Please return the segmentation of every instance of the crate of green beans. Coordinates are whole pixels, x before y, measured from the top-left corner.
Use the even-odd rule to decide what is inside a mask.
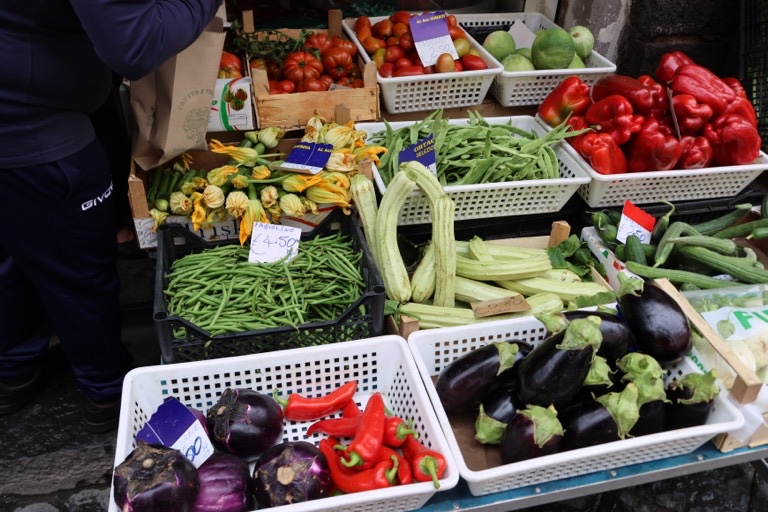
[[[163,363],[188,362],[326,344],[383,335],[385,288],[365,241],[357,220],[353,216],[340,213],[302,237],[298,255],[286,263],[248,263],[248,244],[241,247],[237,241],[207,242],[180,225],[170,225],[159,230],[154,305],[154,320]],[[184,238],[184,245],[175,242]]]

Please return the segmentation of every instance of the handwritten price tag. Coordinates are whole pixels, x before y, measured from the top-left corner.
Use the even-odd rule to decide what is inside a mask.
[[[436,157],[434,149],[434,136],[431,134],[425,138],[406,148],[399,153],[399,162],[417,161],[429,169],[433,174],[437,175],[436,162]]]
[[[485,317],[508,313],[526,311],[531,309],[529,303],[520,295],[479,302],[470,302],[470,305],[473,310],[476,317]]]
[[[656,220],[654,217],[627,200],[624,205],[621,218],[618,226],[617,241],[622,243],[626,242],[627,237],[633,234],[637,236],[643,244],[651,242],[651,236]]]
[[[299,241],[301,234],[301,228],[283,225],[255,222],[253,225],[249,255],[249,262],[256,263],[268,263],[283,260],[289,261],[298,254],[299,245]]]
[[[443,11],[438,11],[431,13],[427,13],[417,16],[410,17],[410,26],[415,48],[424,66],[434,65],[441,54],[448,53],[455,59],[459,58],[458,54],[449,33],[446,13]]]

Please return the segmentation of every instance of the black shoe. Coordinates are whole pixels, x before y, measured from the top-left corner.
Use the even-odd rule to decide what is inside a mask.
[[[81,422],[81,427],[87,432],[96,434],[109,432],[118,428],[121,402],[120,398],[112,402],[102,403],[97,403],[86,398],[84,406],[84,416]]]
[[[0,415],[8,415],[17,411],[23,407],[34,398],[36,392],[40,389],[43,379],[43,374],[42,370],[38,370],[36,374],[28,380],[19,383],[7,384],[0,382]]]

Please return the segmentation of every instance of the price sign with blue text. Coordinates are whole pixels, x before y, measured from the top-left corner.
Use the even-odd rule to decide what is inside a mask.
[[[285,161],[280,165],[279,169],[303,173],[316,174],[323,170],[329,159],[333,148],[331,144],[308,142],[299,142],[294,146],[286,157]]]
[[[277,224],[255,222],[253,225],[249,255],[249,262],[256,263],[268,263],[282,260],[289,261],[298,254],[299,246],[299,241],[301,234],[301,228]]]
[[[433,12],[411,17],[410,22],[410,26],[415,48],[424,66],[434,65],[441,54],[446,53],[450,54],[454,59],[458,59],[459,57],[449,32],[447,16],[444,11]]]
[[[434,147],[434,136],[431,134],[420,140],[414,144],[406,148],[400,152],[398,161],[401,163],[411,161],[417,161],[429,169],[433,174],[437,174],[436,165],[436,157]]]

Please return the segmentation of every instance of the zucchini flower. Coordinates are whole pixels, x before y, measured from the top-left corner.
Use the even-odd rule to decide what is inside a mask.
[[[332,172],[324,171],[320,173],[320,174],[325,182],[338,186],[345,189],[350,189],[350,180],[349,176],[345,173],[341,172]]]
[[[169,212],[169,203],[168,199],[162,198],[157,198],[153,203],[153,207],[158,210],[165,212]]]
[[[311,186],[321,183],[323,180],[320,175],[309,175],[297,173],[292,173],[286,176],[284,180],[282,180],[282,187],[286,192],[295,193],[301,193]]]
[[[237,174],[232,176],[230,182],[233,188],[240,190],[247,188],[248,182],[248,178],[241,174]]]
[[[284,212],[285,215],[295,217],[301,217],[306,214],[306,209],[300,198],[297,194],[289,193],[280,197],[279,202],[280,209]]]
[[[173,169],[178,172],[185,172],[189,170],[193,159],[192,155],[186,152],[184,152],[174,159],[172,166]]]
[[[327,123],[327,120],[321,116],[315,114],[314,116],[310,117],[305,128],[305,133],[301,140],[303,142],[319,142],[320,133],[323,128]]]
[[[264,207],[268,209],[278,202],[279,198],[279,192],[277,188],[273,185],[268,185],[261,190],[260,195],[260,199]]]
[[[192,221],[194,230],[199,230],[204,223],[207,217],[207,209],[203,199],[203,194],[197,191],[190,194],[190,199],[193,204],[193,210],[190,216],[190,220]]]
[[[249,200],[246,208],[243,214],[240,218],[239,237],[241,247],[251,235],[254,222],[270,223],[263,206],[258,198],[255,185],[249,183],[248,190],[248,196]]]
[[[346,172],[350,172],[357,169],[357,162],[354,155],[350,149],[346,148],[339,149],[335,149],[331,152],[328,160],[325,165],[325,168],[331,171]]]
[[[270,169],[266,165],[262,165],[253,168],[250,175],[251,179],[260,180],[265,180],[270,178],[272,173]]]
[[[201,191],[208,185],[208,181],[204,178],[195,176],[192,179],[181,184],[180,189],[186,196],[191,196],[193,192],[197,191]]]
[[[275,203],[275,204],[266,209],[267,214],[269,215],[273,223],[279,222],[283,215],[283,211],[282,211],[278,202]]]
[[[258,141],[262,143],[265,147],[270,149],[276,147],[281,139],[285,136],[287,130],[275,126],[272,126],[259,130],[258,135]]]
[[[157,208],[152,208],[149,212],[151,217],[154,221],[152,231],[155,232],[158,230],[159,226],[163,224],[170,213],[162,211],[155,209]]]
[[[202,193],[203,200],[208,209],[215,209],[220,207],[224,205],[225,201],[225,197],[223,192],[221,188],[215,185],[211,185],[209,184]]]
[[[388,152],[387,148],[383,146],[369,145],[364,145],[351,150],[355,158],[356,162],[360,162],[366,158],[368,158],[375,164],[379,164],[380,162],[378,155]]]
[[[231,165],[224,165],[208,171],[207,175],[207,179],[210,184],[215,185],[219,187],[223,186],[228,180],[231,175],[237,174],[239,170],[237,166]]]
[[[228,156],[238,164],[243,164],[250,161],[254,161],[262,156],[261,154],[253,148],[237,146],[228,146],[223,144],[217,140],[211,139],[210,146],[212,152],[221,154],[225,154]]]
[[[243,134],[244,138],[254,144],[256,144],[259,142],[258,137],[258,130],[251,130],[243,132]]]
[[[207,216],[202,227],[210,227],[214,223],[224,220],[226,218],[227,212],[223,205],[220,207],[216,208],[209,211]]]
[[[225,203],[227,213],[234,219],[239,219],[244,213],[248,205],[249,199],[246,193],[240,190],[236,190],[228,193]]]
[[[193,204],[191,199],[187,195],[180,191],[176,191],[171,193],[169,201],[171,214],[180,215],[189,215],[193,210]]]
[[[320,142],[331,144],[334,149],[340,149],[351,145],[353,141],[353,133],[355,130],[348,124],[330,124],[324,126],[320,133]]]
[[[319,212],[317,203],[313,201],[302,195],[303,196],[299,196],[300,199],[305,208],[305,210],[310,212],[313,214],[317,215]]]
[[[346,215],[351,213],[350,207],[351,193],[347,190],[329,183],[310,187],[304,193],[308,199],[318,204],[332,204],[341,207]]]

